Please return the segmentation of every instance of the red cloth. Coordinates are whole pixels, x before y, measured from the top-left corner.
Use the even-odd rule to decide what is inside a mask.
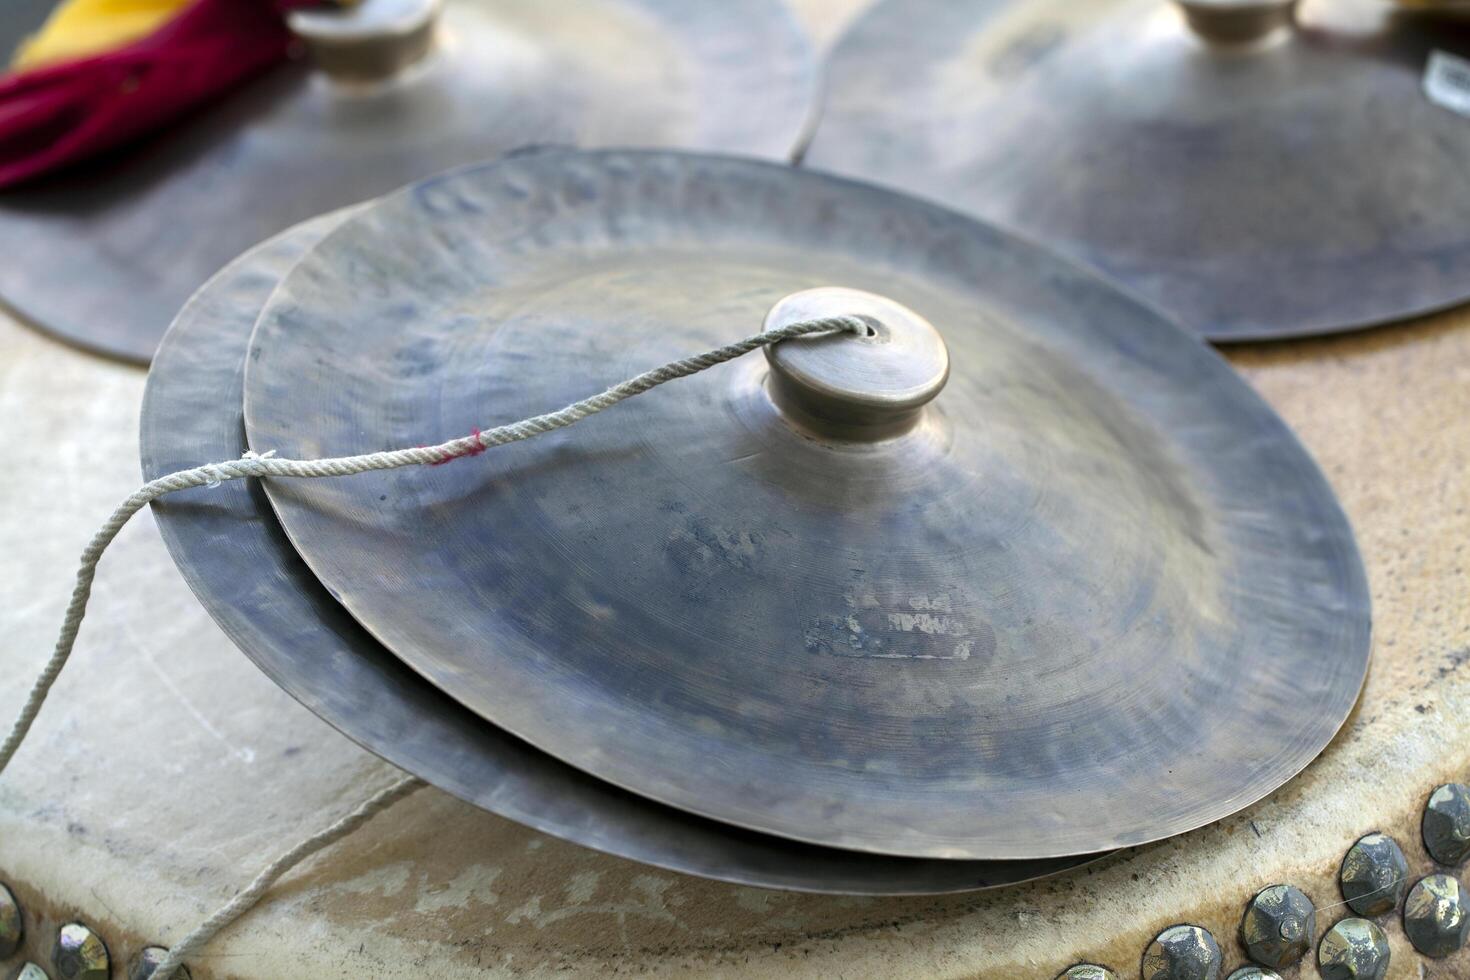
[[[314,0],[197,0],[148,37],[105,53],[0,77],[0,189],[30,179],[141,137],[222,96],[286,57],[293,40],[284,22],[284,9],[310,5]]]

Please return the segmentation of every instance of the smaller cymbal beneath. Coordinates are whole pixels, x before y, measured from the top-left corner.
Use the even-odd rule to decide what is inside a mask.
[[[1059,872],[1092,861],[1095,855],[1029,862],[930,861],[857,855],[746,832],[644,800],[565,765],[480,719],[414,673],[360,627],[316,580],[286,539],[260,486],[241,481],[162,497],[152,508],[166,545],[195,594],[233,641],[275,682],[333,727],[376,754],[474,805],[574,843],[675,871],[760,887],[829,893],[877,895],[932,894],[998,887]],[[174,322],[151,369],[142,415],[142,458],[148,479],[209,460],[237,458],[243,450],[242,379],[251,328],[268,295],[301,255],[349,215],[340,211],[292,229],[237,259],[203,286]]]
[[[1377,325],[1456,304],[1470,296],[1470,124],[1426,97],[1422,82],[1431,51],[1470,54],[1470,29],[1443,19],[1409,15],[1380,0],[1040,0],[949,3],[944,0],[881,0],[853,25],[832,52],[825,110],[804,159],[809,165],[909,190],[1006,226],[1102,271],[1213,341],[1244,341],[1317,334]]]
[[[85,349],[146,363],[168,324],[197,286],[241,251],[323,210],[356,203],[442,170],[536,144],[682,147],[787,159],[803,131],[813,103],[815,68],[808,42],[781,0],[729,0],[714,5],[676,0],[565,0],[550,5],[509,0],[364,0],[347,10],[294,12],[290,21],[311,57],[279,68],[165,133],[67,172],[0,192],[0,299],[27,321]],[[0,46],[13,45],[34,25],[30,0],[17,6],[0,3]]]

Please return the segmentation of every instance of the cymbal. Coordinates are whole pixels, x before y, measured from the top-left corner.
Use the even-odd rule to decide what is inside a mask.
[[[1352,708],[1369,659],[1369,597],[1352,533],[1326,481],[1285,425],[1213,351],[1148,307],[1050,253],[954,212],[872,186],[747,160],[672,153],[541,151],[461,170],[381,199],[318,244],[283,280],[259,318],[246,370],[245,417],[251,448],[302,458],[425,444],[560,407],[650,367],[815,312],[867,314],[874,336],[807,339],[687,380],[565,430],[444,466],[266,485],[289,538],[320,580],[370,633],[454,699],[555,757],[635,793],[723,822],[814,844],[913,857],[996,860],[1085,854],[1173,835],[1232,813],[1281,785],[1322,750]]]
[[[956,862],[853,855],[735,829],[647,801],[580,772],[491,726],[409,670],[354,622],[304,566],[281,531],[259,486],[230,485],[174,495],[154,503],[154,514],[166,544],[190,586],[228,635],[267,675],[319,716],[368,750],[474,805],[581,845],[681,872],[757,886],[816,892],[882,895],[964,891],[1010,884],[1058,872],[1091,860],[1085,857],[1033,862]],[[278,280],[303,251],[347,217],[342,211],[292,229],[246,254],[212,279],[186,306],[165,338],[151,369],[142,417],[142,462],[149,479],[207,459],[237,458],[244,449],[241,391],[245,352],[256,315]]]
[[[814,68],[806,40],[780,0],[693,4],[670,0],[574,0],[550,5],[501,0],[446,0],[436,22],[437,0],[365,0],[350,12],[297,14],[292,22],[320,68],[286,65],[164,136],[66,175],[0,192],[0,298],[32,323],[84,348],[146,363],[168,323],[197,286],[239,252],[302,219],[383,193],[413,179],[534,143],[676,146],[787,158],[811,110]],[[8,8],[0,13],[0,36],[19,38]],[[417,20],[409,31],[397,20],[406,5]]]
[[[10,62],[20,44],[43,25],[51,11],[56,5],[54,0],[11,0],[0,13],[0,70]]]
[[[1430,50],[1470,53],[1466,27],[1406,14],[1375,0],[1302,0],[1292,25],[1290,2],[1126,0],[947,3],[943,0],[884,0],[857,21],[833,51],[825,110],[805,159],[810,165],[926,195],[1033,238],[1102,271],[1214,341],[1261,340],[1367,327],[1458,304],[1470,290],[1470,124],[1424,97],[1422,80]]]

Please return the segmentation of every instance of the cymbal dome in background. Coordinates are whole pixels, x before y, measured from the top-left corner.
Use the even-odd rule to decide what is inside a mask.
[[[672,0],[572,0],[549,5],[502,0],[447,0],[435,50],[386,82],[337,82],[300,64],[284,66],[168,133],[106,160],[84,163],[76,172],[0,192],[0,298],[30,322],[85,348],[146,363],[168,324],[194,289],[239,252],[301,220],[385,192],[413,179],[534,143],[668,146],[788,158],[811,112],[815,72],[809,45],[781,0],[737,0],[716,4],[690,4]],[[12,47],[33,25],[28,5],[0,8],[0,41]]]
[[[467,707],[566,762],[654,800],[739,826],[823,845],[910,856],[1012,860],[1092,852],[1169,836],[1230,814],[1293,777],[1336,733],[1361,687],[1369,650],[1369,598],[1351,531],[1320,473],[1283,424],[1213,352],[1148,308],[1051,254],[960,215],[882,189],[749,161],[678,154],[545,151],[445,174],[378,201],[325,238],[286,276],[261,316],[247,362],[245,404],[249,445],[290,457],[330,456],[434,442],[559,407],[648,367],[753,333],[778,300],[811,287],[844,286],[886,296],[936,327],[948,348],[949,383],[911,431],[866,443],[814,434],[784,418],[766,395],[764,361],[749,357],[560,432],[470,462],[327,481],[271,481],[267,489],[290,538],[327,589],[389,649]]]
[[[786,890],[868,895],[929,894],[995,887],[1051,874],[1087,862],[1085,857],[1033,862],[978,862],[919,860],[852,854],[750,833],[683,813],[630,794],[565,765],[483,721],[403,665],[350,618],[306,568],[278,525],[261,488],[251,480],[175,494],[155,502],[152,509],[163,538],[190,587],[235,643],[272,679],[331,725],[390,762],[477,806],[567,840],[620,856],[703,877]],[[341,211],[292,229],[242,256],[209,281],[187,304],[162,343],[151,368],[142,414],[141,450],[145,475],[151,479],[206,460],[236,458],[245,449],[241,401],[245,354],[256,315],[275,285],[301,254],[348,216]]]
[[[1424,97],[1422,79],[1430,50],[1470,53],[1470,33],[1463,24],[1403,14],[1376,0],[1304,0],[1297,9],[1297,26],[1254,45],[1208,43],[1189,29],[1179,7],[1165,0],[883,1],[854,22],[833,50],[823,113],[804,161],[809,165],[898,187],[992,220],[1101,270],[1214,341],[1269,339],[1370,326],[1454,305],[1470,293],[1470,123]]]

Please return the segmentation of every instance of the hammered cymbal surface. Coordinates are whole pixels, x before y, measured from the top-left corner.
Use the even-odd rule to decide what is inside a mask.
[[[1208,43],[1192,33],[1178,7],[1164,0],[884,1],[856,21],[833,51],[824,113],[805,158],[809,165],[910,190],[1015,230],[1104,272],[1214,341],[1266,339],[1368,326],[1457,304],[1470,294],[1470,121],[1429,101],[1422,88],[1427,57],[1435,49],[1470,55],[1470,32],[1465,25],[1395,13],[1391,5],[1370,0],[1302,0],[1295,30],[1252,47]]]
[[[182,303],[217,269],[254,244],[322,211],[353,204],[442,170],[533,144],[667,146],[787,158],[811,109],[815,69],[806,40],[780,0],[692,4],[669,0],[577,0],[546,5],[507,0],[447,0],[438,45],[426,58],[385,83],[344,84],[299,64],[283,66],[168,133],[70,172],[0,193],[0,298],[31,323],[93,351],[146,363]]]
[[[352,620],[313,577],[288,543],[259,487],[230,482],[203,492],[183,492],[156,501],[152,508],[165,542],[189,585],[230,637],[265,673],[312,711],[369,750],[470,803],[567,840],[620,856],[703,877],[789,890],[881,895],[967,891],[1032,879],[1083,863],[1082,858],[1032,862],[953,862],[854,855],[731,828],[635,797],[567,766],[488,724],[405,667]],[[149,479],[201,462],[238,457],[244,448],[240,400],[245,352],[256,314],[279,279],[307,248],[347,217],[343,211],[290,230],[233,262],[192,299],[168,333],[151,370],[141,421],[144,472]]]
[[[1009,860],[1093,852],[1167,836],[1221,817],[1266,794],[1306,766],[1343,722],[1362,682],[1369,652],[1369,604],[1353,536],[1324,479],[1286,427],[1211,350],[1138,302],[1052,255],[961,215],[873,187],[748,161],[673,153],[530,153],[427,181],[376,203],[326,238],[287,275],[259,320],[246,369],[245,409],[250,446],[290,457],[330,456],[433,442],[559,407],[654,365],[751,334],[783,295],[834,284],[890,297],[936,327],[950,350],[949,382],[911,431],[865,445],[824,440],[786,422],[764,394],[764,359],[752,357],[634,400],[573,428],[443,466],[266,487],[292,541],[324,585],[383,643],[461,703],[559,758],[640,794],[732,824],[827,845],[911,856]]]

